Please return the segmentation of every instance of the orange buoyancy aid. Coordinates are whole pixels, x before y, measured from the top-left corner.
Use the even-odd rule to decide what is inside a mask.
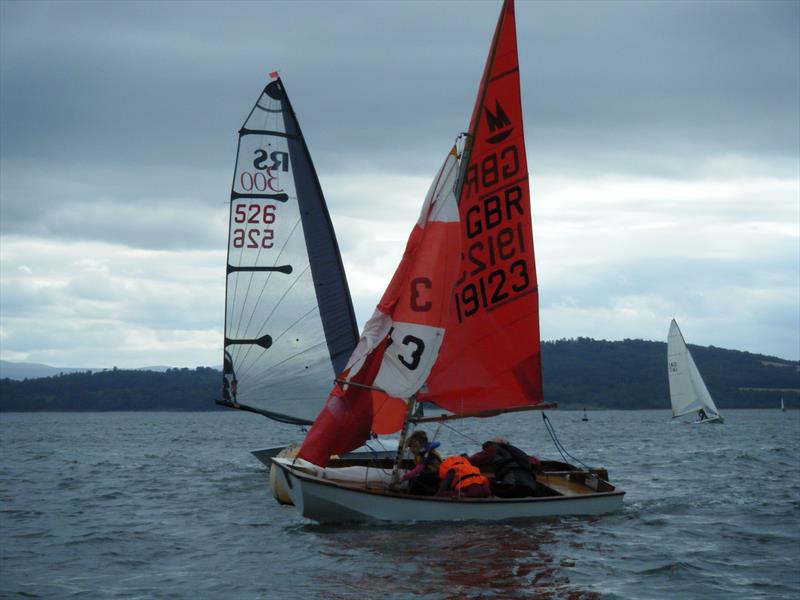
[[[455,470],[455,475],[450,487],[454,490],[458,490],[464,487],[475,484],[481,485],[485,484],[488,485],[488,479],[482,475],[479,469],[471,464],[467,459],[461,456],[450,456],[443,460],[439,468],[439,477],[443,480],[447,475],[450,470]]]

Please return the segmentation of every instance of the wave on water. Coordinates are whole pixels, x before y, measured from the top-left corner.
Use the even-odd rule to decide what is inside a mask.
[[[691,563],[677,561],[675,562],[670,562],[659,566],[642,569],[637,569],[635,572],[641,575],[670,574],[681,574],[698,575],[702,573],[703,569]]]
[[[296,431],[245,415],[222,413],[94,414],[12,414],[0,419],[0,537],[2,541],[1,597],[283,598],[309,600],[336,598],[427,599],[634,598],[732,598],[796,600],[800,585],[797,564],[800,541],[800,410],[781,420],[769,411],[726,411],[726,424],[717,428],[671,427],[658,411],[594,411],[590,430],[560,420],[558,436],[572,454],[609,469],[611,480],[627,490],[622,510],[611,515],[497,523],[412,523],[319,525],[300,518],[294,508],[276,504],[269,489],[266,469],[248,451],[296,435]],[[543,458],[558,458],[537,420],[497,419],[496,431]],[[488,433],[469,423],[469,440],[442,427],[437,438],[447,453],[469,452]]]

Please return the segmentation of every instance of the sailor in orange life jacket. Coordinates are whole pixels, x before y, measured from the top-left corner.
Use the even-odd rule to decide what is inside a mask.
[[[426,495],[430,496],[435,494],[439,486],[439,467],[442,461],[442,456],[435,450],[441,444],[437,442],[429,443],[426,432],[417,429],[408,439],[406,446],[414,456],[415,466],[403,476],[402,481],[409,481],[408,492],[412,494]]]
[[[471,464],[465,456],[450,456],[443,460],[439,469],[439,474],[441,481],[439,489],[436,495],[440,497],[452,497],[483,498],[491,496],[488,479],[480,473],[479,469]]]

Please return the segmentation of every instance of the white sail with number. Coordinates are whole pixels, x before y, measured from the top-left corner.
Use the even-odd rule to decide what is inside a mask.
[[[671,405],[674,418],[695,412],[703,415],[700,420],[722,420],[719,412],[702,378],[675,320],[673,319],[671,323],[668,339],[668,370]]]
[[[226,296],[224,371],[221,404],[251,410],[286,423],[311,424],[336,374],[342,370],[359,337],[339,250],[320,185],[296,117],[281,79],[274,72],[239,132],[239,144],[231,194]]]

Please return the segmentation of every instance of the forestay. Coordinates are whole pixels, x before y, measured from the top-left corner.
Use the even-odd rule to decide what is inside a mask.
[[[227,269],[223,403],[236,402],[305,419],[314,419],[336,374],[342,370],[358,339],[357,328],[339,251],[317,175],[282,81],[273,73],[273,80],[267,85],[241,128],[231,197]]]

